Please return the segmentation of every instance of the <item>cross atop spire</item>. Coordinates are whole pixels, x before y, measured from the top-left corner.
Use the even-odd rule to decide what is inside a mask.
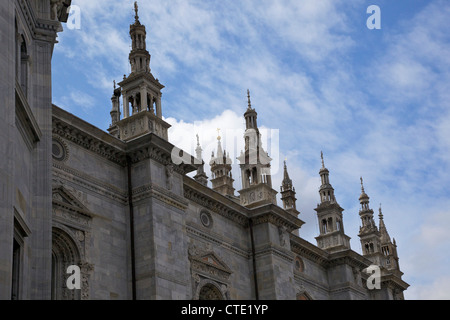
[[[321,152],[322,166],[322,168],[325,168],[324,159],[324,155],[322,150]]]
[[[363,181],[363,177],[360,178],[361,181],[362,193],[365,193]]]
[[[134,4],[135,16],[135,21],[137,22],[139,21],[138,8],[138,4],[136,0]]]
[[[249,89],[247,90],[248,96],[248,109],[252,109],[251,103],[250,90]]]

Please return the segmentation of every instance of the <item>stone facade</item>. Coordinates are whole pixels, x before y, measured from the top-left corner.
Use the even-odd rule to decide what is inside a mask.
[[[317,247],[297,235],[303,223],[296,208],[295,189],[285,167],[285,177],[281,190],[283,205],[278,207],[270,176],[270,159],[260,144],[256,110],[249,106],[244,116],[246,120],[246,149],[240,157],[244,188],[235,196],[226,153],[218,146],[217,157],[212,159],[213,187],[209,189],[200,144],[195,157],[185,155],[181,164],[172,157],[173,145],[168,142],[168,125],[162,118],[163,110],[161,90],[165,87],[151,74],[150,57],[145,45],[146,30],[139,20],[137,4],[135,23],[130,27],[132,72],[115,88],[112,100],[112,124],[107,133],[51,104],[51,56],[57,33],[67,16],[64,12],[70,1],[39,0],[0,1],[0,28],[4,45],[0,47],[0,67],[5,76],[0,78],[4,116],[0,118],[0,153],[6,156],[0,165],[0,299],[41,299],[110,300],[270,299],[290,300],[327,299],[401,299],[408,286],[401,278],[395,241],[391,242],[380,213],[380,229],[373,233],[361,232],[361,242],[379,238],[380,251],[357,253],[351,249],[343,228],[342,209],[336,202],[326,168],[322,167],[321,203],[316,210],[322,227]],[[363,270],[375,263],[381,266],[381,290],[368,290],[369,274]],[[73,265],[80,268],[81,290],[71,290],[67,285],[67,268]],[[368,201],[365,197],[361,216],[367,217]],[[195,170],[197,174],[193,180],[187,175]],[[260,160],[251,162],[253,156]]]

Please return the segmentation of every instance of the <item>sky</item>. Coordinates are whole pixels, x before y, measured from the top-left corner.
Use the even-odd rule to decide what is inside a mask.
[[[245,126],[243,115],[247,108],[247,90],[250,90],[252,107],[256,109],[265,147],[272,159],[273,188],[278,191],[283,177],[283,160],[287,161],[288,170],[297,193],[297,207],[301,213],[299,218],[306,222],[300,230],[300,237],[314,244],[319,233],[315,208],[319,200],[321,157],[322,150],[338,203],[344,208],[344,228],[353,250],[362,253],[358,235],[361,222],[359,215],[360,177],[364,177],[364,186],[378,226],[378,211],[381,205],[388,232],[396,240],[403,278],[410,286],[405,293],[405,299],[450,299],[450,231],[450,174],[450,38],[449,27],[450,2],[443,0],[428,1],[422,0],[244,0],[240,1],[170,0],[140,1],[139,21],[147,27],[147,48],[150,52],[152,74],[164,84],[162,105],[164,119],[172,125],[169,134],[170,143],[194,155],[198,133],[205,162],[209,163],[219,133],[225,147],[234,160],[239,153]],[[134,21],[134,0],[72,0],[80,11],[72,14],[59,37],[53,56],[53,103],[105,131],[109,128],[113,80],[118,82],[131,72],[128,59],[131,43],[129,28]],[[367,10],[370,5],[379,6],[381,29],[368,29],[373,12]],[[236,191],[241,187],[239,167],[236,159],[232,168]],[[208,164],[205,171],[211,176]]]

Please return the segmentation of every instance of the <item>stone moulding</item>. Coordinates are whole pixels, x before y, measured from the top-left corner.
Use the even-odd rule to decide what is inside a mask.
[[[195,237],[204,241],[215,244],[243,257],[247,259],[250,258],[251,254],[250,250],[245,250],[237,247],[233,245],[229,242],[223,239],[221,235],[213,233],[209,230],[204,232],[204,229],[197,225],[190,223],[186,223],[186,230],[191,237]]]
[[[119,202],[124,205],[128,203],[128,197],[127,192],[106,184],[80,172],[67,166],[63,164],[54,162],[53,167],[54,172],[53,174],[55,178],[63,178],[85,188],[94,192],[100,195]]]
[[[84,148],[94,152],[107,159],[121,166],[126,166],[126,159],[124,151],[101,140],[92,136],[73,126],[67,124],[53,116],[53,134],[64,138]]]
[[[209,210],[218,214],[226,218],[231,220],[244,227],[248,226],[248,217],[234,210],[214,199],[209,197],[189,186],[184,183],[184,196],[185,198],[194,202]]]
[[[30,147],[42,139],[42,133],[38,124],[28,103],[28,101],[23,92],[20,84],[16,81],[15,87],[16,103],[16,123],[19,130],[22,134],[26,142],[29,141],[28,145],[31,151],[32,147]]]
[[[151,183],[144,186],[139,187],[133,190],[133,203],[137,203],[141,200],[146,199],[150,197],[154,197],[165,203],[169,205],[177,208],[183,211],[187,209],[188,205],[188,201],[182,197],[178,196],[155,184]]]
[[[328,262],[329,254],[325,251],[321,250],[305,240],[295,235],[291,234],[290,235],[291,250],[295,253],[302,257],[304,257],[322,266],[322,267],[326,267]]]
[[[286,250],[281,250],[278,248],[272,245],[267,245],[267,246],[260,248],[257,247],[255,256],[258,257],[270,254],[277,256],[290,263],[294,262],[294,258],[295,258],[293,253]]]
[[[174,146],[165,140],[152,133],[147,134],[128,142],[124,142],[70,114],[53,104],[53,134],[61,137],[71,142],[95,153],[106,159],[115,163],[122,167],[126,167],[130,160],[132,165],[147,159],[152,159],[164,165],[169,165],[173,163],[172,158],[172,153]],[[182,175],[196,170],[197,166],[187,163],[182,163],[179,165],[174,165],[174,171]],[[190,155],[191,163],[194,163],[194,158]],[[78,127],[87,127],[82,129]]]

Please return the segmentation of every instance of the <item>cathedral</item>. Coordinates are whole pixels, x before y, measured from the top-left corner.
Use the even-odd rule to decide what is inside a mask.
[[[315,245],[301,238],[299,231],[304,223],[296,206],[296,191],[285,161],[282,185],[272,186],[270,156],[264,149],[258,124],[258,115],[248,92],[248,106],[243,106],[245,148],[237,159],[241,172],[241,190],[236,190],[231,170],[233,162],[218,136],[216,149],[210,160],[204,161],[200,142],[194,155],[173,156],[175,147],[169,142],[168,131],[171,126],[164,120],[163,85],[152,73],[150,65],[151,56],[146,46],[147,29],[140,21],[138,7],[135,3],[135,17],[130,26],[131,51],[129,57],[131,72],[115,85],[111,99],[111,126],[104,131],[52,104],[52,68],[52,56],[58,33],[68,18],[71,0],[9,0],[0,2],[0,27],[2,43],[0,50],[1,89],[0,150],[3,160],[0,165],[0,300],[343,300],[395,300],[404,298],[403,292],[410,286],[402,280],[396,242],[389,236],[380,207],[377,223],[361,178],[360,212],[361,224],[359,235],[363,253],[350,249],[350,238],[345,232],[342,208],[335,197],[331,173],[326,167],[323,153],[317,169],[321,179],[316,210],[319,227]],[[74,266],[78,269],[78,288],[70,280]],[[281,203],[276,200],[280,186]]]

